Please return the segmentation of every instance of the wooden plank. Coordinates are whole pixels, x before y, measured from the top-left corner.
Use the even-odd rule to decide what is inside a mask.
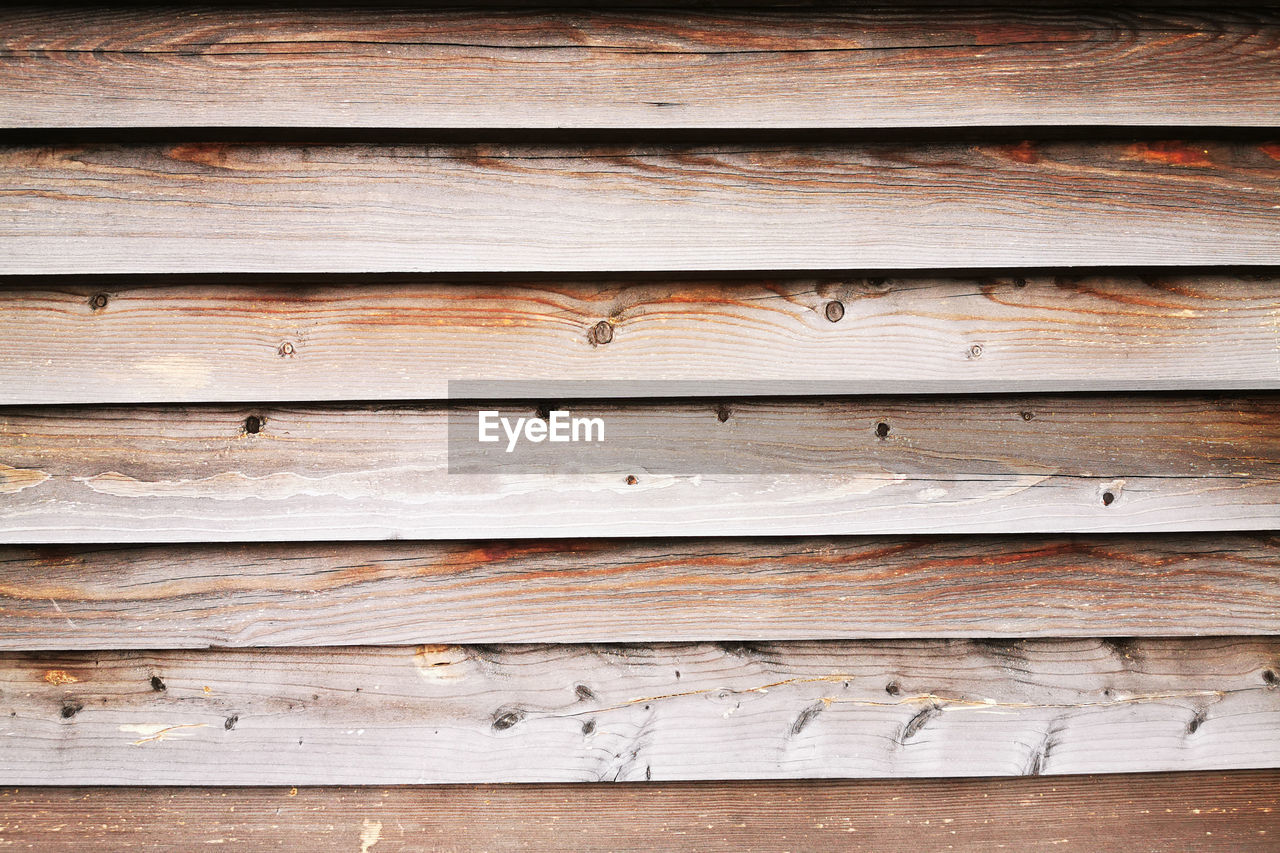
[[[0,538],[9,543],[120,542],[609,536],[1090,532],[1262,529],[1280,526],[1280,396],[1243,396],[879,398],[782,402],[609,404],[572,406],[570,416],[602,420],[606,441],[525,445],[508,456],[501,445],[477,443],[477,409],[403,406],[274,408],[188,407],[0,410]],[[541,417],[533,406],[500,409],[511,419]]]
[[[189,402],[446,398],[450,379],[581,382],[578,394],[611,391],[605,383],[628,382],[630,395],[879,393],[1280,388],[1280,349],[1275,346],[1280,280],[1270,275],[1029,276],[956,279],[912,278],[592,282],[576,279],[491,285],[413,279],[347,284],[321,279],[303,284],[151,284],[144,280],[14,284],[0,290],[0,339],[10,344],[0,356],[0,401],[7,404]],[[606,322],[608,341],[597,331]]]
[[[203,545],[90,548],[0,548],[0,648],[20,650],[535,642],[634,642],[921,637],[1042,637],[1248,635],[1280,632],[1280,539],[1273,535],[1026,537],[973,536],[954,538],[630,540],[617,541]]]
[[[1280,765],[1280,641],[1270,637],[1171,640],[915,640],[769,644],[350,647],[329,649],[6,653],[0,656],[1,784],[392,784],[436,782],[659,781],[689,779],[1014,775],[1264,768]]]
[[[1083,11],[1062,4],[981,6],[899,3],[890,8],[658,9],[583,11],[428,10],[397,7],[342,9],[200,6],[168,9],[11,7],[0,18],[0,127],[248,126],[269,127],[811,128],[976,125],[1273,125],[1280,124],[1279,23],[1274,10],[1189,4]]]
[[[1175,142],[1030,142],[1010,144],[853,143],[796,146],[771,143],[633,146],[469,145],[271,145],[215,143],[0,148],[0,273],[400,272],[994,268],[1019,266],[1271,264],[1280,252],[1280,146],[1193,139]]]
[[[875,853],[890,849],[942,849],[980,853],[1000,849],[1076,851],[1123,850],[1272,851],[1280,828],[1280,773],[1272,770],[1038,778],[870,780],[690,783],[301,788],[21,788],[0,791],[0,809],[5,841],[14,848],[77,852],[94,843],[113,850],[171,850],[176,836],[189,845],[230,844],[240,850],[333,849],[388,851],[431,849],[441,851],[564,849],[606,851],[664,848],[734,853],[746,849],[834,849]]]

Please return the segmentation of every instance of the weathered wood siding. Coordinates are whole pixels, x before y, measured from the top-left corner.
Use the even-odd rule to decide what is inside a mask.
[[[0,811],[0,846],[159,849],[174,845],[394,849],[1274,849],[1280,828],[1280,144],[1280,10],[1251,4],[850,4],[742,2],[592,7],[206,4],[165,8],[11,5],[0,11],[0,786]],[[543,420],[553,407],[606,419],[609,442],[503,467],[449,430],[485,407]]]
[[[155,284],[147,276],[31,278],[0,288],[0,334],[14,346],[0,365],[1,399],[10,404],[264,402],[286,400],[445,399],[452,379],[520,381],[576,382],[576,393],[596,395],[623,382],[632,394],[697,395],[710,385],[720,393],[752,393],[768,381],[777,392],[820,394],[1280,389],[1280,347],[1276,347],[1280,277],[1254,274],[1050,275],[1019,272],[959,278],[866,276],[610,281],[578,275],[523,281],[437,281],[421,276],[363,280],[354,285],[315,275],[286,283],[270,277],[208,283]],[[608,342],[596,331],[601,322],[608,324]]]
[[[0,147],[0,196],[10,214],[0,218],[0,273],[222,273],[632,271],[1269,264],[1280,255],[1280,146],[1164,137],[1130,143],[1039,140],[992,144],[920,143],[781,144],[770,142],[674,145],[387,144],[305,145],[206,143]]]
[[[118,849],[168,851],[178,833],[189,844],[229,845],[253,849],[328,848],[381,851],[561,850],[610,851],[643,846],[641,839],[664,848],[735,853],[776,843],[800,850],[834,849],[871,853],[900,848],[906,839],[927,850],[1047,849],[1085,853],[1114,849],[1188,849],[1212,853],[1271,852],[1280,829],[1280,776],[1271,770],[1104,776],[828,781],[356,787],[130,788],[43,787],[0,790],[0,804],[7,821],[5,837],[15,848],[81,852],[86,841]]]
[[[13,736],[0,756],[0,774],[14,784],[306,784],[578,781],[1065,774],[1268,767],[1280,747],[1280,640],[1233,638],[1188,640],[867,641],[838,643],[476,646],[0,654],[0,685],[11,708]]]
[[[285,543],[0,548],[0,648],[56,650],[530,642],[625,642],[917,637],[1047,637],[1256,635],[1274,632],[1280,605],[1280,540],[1273,534],[1148,534],[1095,536],[816,537],[801,538],[335,543]]]
[[[1148,8],[1080,10],[1064,3],[961,9],[937,4],[871,4],[856,11],[821,6],[772,8],[760,3],[710,11],[684,5],[608,4],[608,11],[562,13],[545,7],[516,13],[479,7],[441,11],[373,3],[356,10],[228,8],[50,10],[47,6],[13,6],[0,17],[0,124],[10,127],[225,127],[594,128],[809,128],[977,125],[1274,125],[1280,117],[1280,86],[1275,75],[1280,27],[1272,10],[1174,2]]]

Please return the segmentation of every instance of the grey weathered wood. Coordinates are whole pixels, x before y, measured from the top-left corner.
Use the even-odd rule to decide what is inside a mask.
[[[1274,767],[1280,760],[1280,640],[1219,638],[1200,640],[891,641],[835,643],[615,646],[442,646],[256,651],[27,653],[0,655],[0,784],[394,784],[420,782],[589,781],[762,778],[1023,775]]]
[[[571,406],[572,415],[604,420],[605,442],[524,446],[556,452],[553,458],[515,452],[521,466],[512,468],[499,444],[476,444],[476,408],[456,407],[451,458],[447,409],[406,406],[265,408],[211,407],[8,409],[0,415],[0,538],[9,543],[379,539],[411,538],[1015,532],[1115,532],[1264,529],[1280,525],[1280,397],[1260,394],[1245,396],[882,398],[783,402],[610,404]],[[505,409],[511,417],[535,417],[533,406]]]
[[[1174,142],[970,144],[851,143],[840,145],[753,143],[630,146],[470,145],[266,145],[217,143],[0,147],[0,274],[41,273],[544,271],[937,268],[947,267],[1270,264],[1280,255],[1280,149],[1276,145],[1196,140]]]
[[[954,6],[898,2],[891,7],[698,9],[688,6],[567,12],[539,9],[523,12],[391,7],[328,9],[206,5],[160,9],[24,6],[8,8],[0,18],[0,127],[249,126],[318,127],[855,127],[975,125],[1274,125],[1280,122],[1280,88],[1276,71],[1280,25],[1273,10],[1186,4],[1081,11],[1061,4]]]
[[[1272,535],[1161,535],[1141,536],[651,540],[423,543],[317,543],[64,548],[0,548],[0,647],[8,649],[79,649],[525,642],[635,642],[912,637],[1041,637],[1232,635],[1280,633],[1280,540]]]
[[[612,382],[628,382],[625,393],[664,395],[736,393],[742,394],[1280,388],[1280,349],[1276,345],[1280,281],[1273,276],[1173,275],[1143,277],[1004,275],[985,278],[829,278],[796,280],[587,282],[579,279],[487,285],[407,279],[395,282],[195,283],[154,286],[142,280],[15,284],[0,291],[0,403],[183,402],[445,398],[451,379],[580,381],[579,394],[617,394]],[[607,346],[594,335],[600,322],[610,324]]]
[[[113,850],[172,851],[176,834],[188,845],[230,845],[238,850],[281,849],[399,851],[552,850],[611,851],[661,848],[736,853],[745,849],[841,850],[874,853],[905,848],[987,852],[995,849],[1077,851],[1140,849],[1272,853],[1280,830],[1280,771],[1227,771],[1209,772],[980,779],[837,780],[548,785],[191,788],[124,787],[120,788],[49,787],[0,790],[5,841],[15,848],[79,852],[94,844]]]

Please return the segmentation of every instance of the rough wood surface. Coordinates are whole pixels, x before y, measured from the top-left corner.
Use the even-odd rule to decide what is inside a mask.
[[[851,143],[839,145],[752,144],[566,147],[510,144],[266,145],[222,143],[0,147],[0,274],[40,273],[550,271],[994,268],[1018,266],[1272,264],[1280,254],[1280,145],[1190,139],[1170,142],[1026,142],[1018,144]]]
[[[1041,637],[1234,635],[1280,633],[1280,539],[1272,535],[1162,535],[1030,538],[975,536],[953,538],[630,540],[617,541],[200,545],[105,548],[0,548],[0,647],[10,649],[175,648],[437,643],[743,641],[904,637]]]
[[[572,406],[573,417],[599,417],[605,424],[605,442],[531,445],[555,456],[515,451],[513,468],[498,445],[476,443],[476,409],[404,407],[160,407],[0,409],[0,537],[13,543],[716,535],[1093,532],[1264,529],[1280,526],[1280,396],[1056,396],[617,404]],[[505,409],[510,417],[536,417],[531,406]]]
[[[863,278],[785,280],[590,282],[575,279],[492,285],[417,280],[359,282],[150,284],[145,280],[16,283],[0,291],[0,404],[259,401],[446,398],[450,379],[581,382],[579,393],[616,394],[609,382],[635,382],[626,394],[677,395],[1204,389],[1280,388],[1280,280],[1273,276],[1171,275],[1141,277],[1008,275],[965,279]],[[600,340],[599,323],[608,323],[608,342]]]
[[[665,128],[672,127],[861,127],[975,125],[1274,125],[1280,122],[1280,22],[1274,10],[1195,5],[1176,11],[1063,8],[1063,4],[956,8],[919,2],[856,10],[795,7],[733,11],[680,8],[581,12],[405,9],[393,7],[344,9],[196,6],[167,9],[10,6],[0,18],[0,127],[184,126]]]
[[[801,850],[883,851],[905,849],[967,851],[1015,850],[1098,851],[1168,850],[1233,853],[1273,851],[1280,832],[1280,771],[1230,771],[1042,778],[542,785],[298,788],[25,788],[0,790],[0,835],[11,850],[80,851],[95,844],[111,850],[173,850],[175,838],[192,847],[225,844],[239,850],[283,849],[393,851],[557,850],[604,851],[664,849],[684,851]]]
[[[1185,640],[910,640],[836,643],[366,647],[322,649],[8,653],[0,655],[0,784],[392,784],[430,782],[601,781],[764,778],[1026,775],[1275,767],[1280,760],[1280,639],[1217,638]]]

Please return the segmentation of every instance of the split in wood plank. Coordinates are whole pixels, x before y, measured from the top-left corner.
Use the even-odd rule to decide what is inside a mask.
[[[1023,775],[1218,769],[1275,768],[1280,761],[1280,640],[1271,637],[1172,640],[911,640],[832,643],[364,647],[330,649],[8,653],[0,655],[1,784],[393,784],[429,782],[626,781],[762,778]]]
[[[887,9],[776,8],[555,11],[441,10],[382,7],[344,9],[221,6],[163,9],[14,6],[0,13],[0,127],[248,126],[269,127],[806,128],[977,125],[1280,125],[1279,19],[1274,10],[1166,3],[1160,11],[1035,5],[981,6],[899,3]]]
[[[824,278],[769,280],[592,282],[579,279],[487,285],[417,279],[350,281],[150,284],[144,278],[106,283],[80,279],[0,286],[0,404],[173,403],[377,399],[442,399],[450,396],[450,380],[467,379],[473,396],[486,390],[482,380],[564,382],[581,394],[708,395],[1228,389],[1280,389],[1280,349],[1275,344],[1280,310],[1280,279],[1272,275],[1008,276],[977,278]]]
[[[1272,264],[1280,254],[1280,145],[1190,139],[1185,141],[794,145],[758,144],[625,146],[473,145],[268,145],[217,143],[0,147],[0,274],[271,272],[284,273],[887,269]]]
[[[1280,633],[1280,539],[1270,534],[1159,535],[1082,537],[959,537],[471,542],[322,543],[62,548],[0,548],[0,649],[27,650],[455,643],[592,642],[968,637],[1204,636]]]

